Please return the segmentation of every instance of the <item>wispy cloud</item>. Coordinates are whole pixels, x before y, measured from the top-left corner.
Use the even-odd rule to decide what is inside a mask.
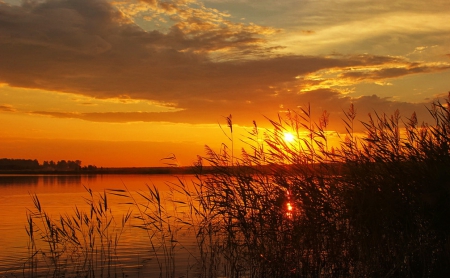
[[[3,104],[5,105],[0,105],[0,111],[7,112],[16,112],[16,109],[11,105]]]
[[[311,91],[300,94],[296,94],[286,95],[281,105],[277,106],[266,106],[272,100],[268,99],[264,102],[256,102],[257,106],[269,107],[262,110],[248,109],[256,103],[246,103],[236,104],[233,115],[233,119],[234,123],[244,126],[251,126],[252,120],[256,120],[260,126],[266,126],[267,122],[264,117],[276,117],[277,114],[283,114],[289,110],[296,110],[310,106],[313,121],[317,121],[325,109],[331,116],[330,129],[340,132],[345,132],[341,121],[344,117],[343,111],[346,111],[352,103],[357,109],[357,121],[354,128],[358,131],[364,130],[360,121],[367,121],[367,114],[376,112],[380,114],[385,113],[389,115],[399,109],[403,117],[409,117],[416,111],[420,121],[428,122],[431,119],[428,114],[426,107],[421,103],[412,103],[395,101],[391,98],[381,98],[375,95],[369,96],[363,96],[355,98],[343,95],[337,91],[323,89],[321,90]],[[30,112],[36,115],[47,116],[58,118],[65,118],[78,119],[95,122],[115,122],[119,123],[132,122],[170,122],[177,123],[206,124],[217,123],[221,121],[221,117],[229,115],[230,111],[226,105],[220,106],[221,105],[208,106],[208,102],[200,102],[204,109],[191,110],[189,109],[169,113],[165,112],[107,112],[103,113],[95,112],[82,113],[68,112],[36,111]],[[295,103],[298,105],[291,105]]]

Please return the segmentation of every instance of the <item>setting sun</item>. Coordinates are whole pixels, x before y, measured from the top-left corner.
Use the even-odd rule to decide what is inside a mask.
[[[293,142],[295,139],[294,135],[292,133],[288,132],[284,132],[284,141],[285,141],[289,143]]]

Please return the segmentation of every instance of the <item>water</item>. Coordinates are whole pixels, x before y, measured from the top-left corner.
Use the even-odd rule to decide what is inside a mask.
[[[33,201],[31,195],[36,194],[44,210],[56,221],[60,215],[73,215],[75,206],[85,211],[89,208],[84,198],[90,197],[85,188],[90,188],[94,194],[103,193],[105,189],[125,189],[125,185],[139,204],[145,203],[145,199],[141,198],[137,192],[148,193],[147,185],[156,187],[161,193],[164,205],[169,211],[174,210],[180,215],[184,209],[183,205],[178,203],[175,209],[169,198],[169,183],[178,183],[177,177],[166,175],[7,175],[0,175],[0,276],[21,276],[23,270],[27,268],[29,255],[28,243],[29,242],[25,227],[27,223],[27,211],[34,209]],[[152,231],[151,237],[157,237],[150,240],[148,232],[131,226],[142,224],[139,219],[131,218],[120,238],[117,253],[117,264],[119,268],[119,274],[123,274],[129,277],[138,277],[159,276],[160,272],[159,265],[164,265],[164,253],[168,252],[160,243],[157,232]],[[192,236],[192,232],[183,226],[174,226],[174,233],[177,240],[172,242],[174,246],[172,255],[175,265],[175,277],[192,276],[195,271],[195,240]],[[108,202],[116,219],[116,225],[120,226],[121,215],[125,214],[130,207],[123,197],[108,195]],[[191,184],[192,176],[181,176],[187,184]],[[131,208],[137,213],[136,207]]]

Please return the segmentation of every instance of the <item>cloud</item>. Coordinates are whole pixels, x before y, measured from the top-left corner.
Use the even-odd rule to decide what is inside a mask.
[[[242,51],[251,47],[254,51],[257,46],[261,47],[261,43],[265,42],[264,36],[279,32],[276,29],[252,24],[235,23],[229,20],[230,15],[212,8],[207,8],[200,2],[193,0],[176,0],[170,1],[148,0],[141,0],[137,3],[132,5],[132,10],[129,3],[115,4],[125,15],[134,18],[139,16],[150,21],[159,21],[165,24],[169,34],[178,35],[178,47],[180,47],[185,51],[193,51],[197,53],[204,52],[210,53],[216,51],[227,53],[231,50],[238,51]],[[260,51],[265,52],[264,47]]]
[[[387,67],[379,69],[374,70],[354,72],[349,72],[343,73],[339,76],[343,78],[361,80],[363,79],[368,80],[375,80],[395,78],[411,74],[424,73],[429,73],[438,71],[442,71],[450,68],[449,65],[438,66],[420,65],[415,64],[417,65],[394,67]]]
[[[348,0],[336,1],[326,0],[324,1],[280,1],[284,6],[265,23],[277,26],[283,26],[285,30],[278,38],[286,47],[286,51],[313,54],[326,53],[331,50],[346,53],[375,53],[381,55],[405,55],[412,52],[416,47],[427,45],[439,45],[440,51],[446,51],[445,47],[450,41],[450,25],[446,24],[450,15],[449,5],[446,1],[436,0],[428,2],[404,0],[394,1],[382,0],[378,1],[354,0]],[[302,30],[314,30],[315,34],[305,36]],[[267,1],[259,2],[254,5],[268,5]],[[414,56],[415,59],[422,60],[425,53],[420,57]]]
[[[62,0],[16,6],[0,5],[0,19],[4,24],[0,25],[0,54],[4,58],[0,66],[1,82],[20,87],[37,88],[90,95],[98,97],[110,97],[128,93],[133,96],[147,94],[148,99],[157,100],[172,99],[171,94],[180,90],[180,83],[196,81],[215,66],[206,54],[210,51],[236,49],[251,53],[255,52],[261,39],[258,37],[264,28],[253,25],[248,26],[228,24],[211,30],[202,30],[192,33],[193,27],[180,27],[181,21],[174,25],[167,34],[156,31],[145,31],[135,24],[127,21],[120,12],[106,2],[85,0]],[[207,22],[202,14],[197,20],[199,24]]]
[[[12,105],[8,105],[6,104],[4,105],[0,105],[0,113],[1,111],[6,112],[16,112],[16,110]]]
[[[389,80],[415,74],[420,74],[440,72],[450,69],[450,64],[446,63],[420,63],[412,62],[399,58],[393,58],[377,56],[362,55],[358,57],[366,62],[357,65],[348,67],[330,68],[317,71],[306,75],[302,78],[308,82],[308,87],[304,90],[314,90],[320,88],[327,88],[351,86],[358,83],[372,83],[382,85],[391,84],[386,80]]]
[[[97,122],[116,122],[120,123],[131,122],[166,122],[200,124],[220,123],[224,116],[232,114],[234,123],[243,126],[250,126],[254,119],[261,127],[270,127],[266,117],[274,119],[290,110],[299,112],[301,108],[311,110],[311,118],[312,122],[317,122],[325,109],[330,115],[329,130],[334,130],[340,132],[345,132],[343,126],[344,112],[353,104],[357,111],[357,116],[355,124],[355,131],[360,132],[365,130],[361,122],[368,120],[368,114],[374,113],[391,115],[398,109],[405,120],[416,112],[420,121],[428,122],[432,120],[424,103],[397,102],[390,98],[382,98],[375,95],[356,97],[345,96],[336,90],[322,89],[298,94],[287,94],[280,106],[268,105],[271,101],[270,99],[248,103],[238,103],[231,113],[227,104],[210,106],[207,102],[199,103],[204,109],[187,109],[182,111],[170,112],[125,112],[85,113],[74,113],[43,111],[33,111],[32,114],[60,118],[71,118]],[[266,108],[259,110],[249,108],[255,104]]]
[[[278,45],[270,43],[270,36],[278,31],[274,28],[232,22],[227,14],[190,0],[166,1],[141,1],[128,5],[97,0],[56,0],[25,2],[20,6],[0,5],[0,40],[0,82],[14,87],[31,88],[78,94],[96,98],[126,98],[144,100],[178,109],[170,112],[122,112],[36,111],[32,113],[61,118],[76,118],[91,121],[125,122],[130,121],[157,121],[203,123],[214,123],[220,116],[230,114],[248,124],[256,116],[278,113],[280,105],[293,108],[310,103],[314,106],[339,113],[353,101],[370,107],[388,108],[397,105],[406,107],[408,111],[416,106],[412,104],[404,104],[376,97],[349,98],[341,93],[354,84],[368,82],[380,82],[413,74],[443,71],[449,69],[449,63],[434,64],[422,62],[411,62],[401,57],[374,55],[344,55],[312,56],[289,54],[277,54]],[[166,30],[148,29],[136,23],[136,18],[144,15],[167,25]]]
[[[311,30],[301,30],[302,33],[306,35],[311,35],[317,33],[315,31]]]

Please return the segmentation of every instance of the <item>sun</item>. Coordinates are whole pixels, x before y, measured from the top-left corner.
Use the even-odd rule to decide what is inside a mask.
[[[290,143],[294,141],[295,139],[294,135],[292,133],[288,132],[284,132],[284,141]]]

